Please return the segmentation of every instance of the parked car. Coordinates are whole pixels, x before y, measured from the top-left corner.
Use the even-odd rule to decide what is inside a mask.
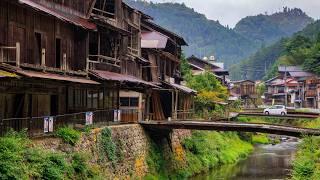
[[[276,105],[272,106],[268,108],[264,109],[264,114],[269,115],[287,115],[287,110],[285,106],[283,105]]]

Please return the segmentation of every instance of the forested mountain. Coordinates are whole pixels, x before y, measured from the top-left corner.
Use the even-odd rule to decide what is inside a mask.
[[[272,15],[261,15],[248,17],[240,21],[234,29],[222,25],[217,21],[209,20],[202,14],[198,13],[193,9],[188,7],[183,4],[175,3],[155,3],[138,0],[125,0],[128,4],[146,13],[153,17],[156,23],[184,37],[190,46],[184,48],[184,53],[188,56],[193,54],[197,56],[209,56],[214,55],[219,60],[223,61],[227,67],[238,63],[251,55],[266,44],[290,35],[300,30],[313,20],[299,9],[292,9],[284,8],[283,12],[276,13]]]
[[[272,76],[276,75],[278,65],[299,65],[304,66],[305,70],[313,72],[320,75],[320,22],[319,20],[311,24],[301,31],[296,33],[290,38],[282,39],[274,44],[265,48],[262,48],[256,53],[246,60],[242,62],[238,65],[234,65],[231,69],[231,73],[232,79],[249,79],[256,80],[264,78],[265,79],[271,78]]]
[[[263,44],[267,45],[276,41],[284,37],[288,37],[301,30],[309,24],[313,22],[313,19],[300,9],[296,8],[292,9],[284,7],[282,12],[278,12],[271,15],[262,15],[262,14],[255,16],[249,16],[239,21],[236,25],[234,29],[236,32],[248,38]]]

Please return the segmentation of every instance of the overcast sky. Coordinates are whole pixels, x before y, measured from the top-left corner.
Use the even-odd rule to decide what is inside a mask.
[[[307,14],[315,19],[320,19],[320,0],[150,0],[156,2],[184,2],[188,7],[192,7],[198,12],[205,14],[209,19],[215,20],[219,20],[221,24],[226,25],[233,27],[241,18],[252,15],[256,15],[262,13],[268,12],[269,15],[277,11],[281,11],[284,6],[287,6],[291,8],[296,7],[300,8],[307,13]]]

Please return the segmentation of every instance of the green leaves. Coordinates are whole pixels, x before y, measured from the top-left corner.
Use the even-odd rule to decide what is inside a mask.
[[[81,132],[78,131],[72,128],[66,127],[62,128],[60,128],[55,132],[56,136],[62,138],[64,142],[70,144],[70,145],[74,145],[78,142],[81,137]]]

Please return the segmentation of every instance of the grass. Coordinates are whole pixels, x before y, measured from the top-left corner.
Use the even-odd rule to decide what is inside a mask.
[[[71,144],[69,145],[74,145],[80,140],[81,136],[81,132],[76,130],[72,128],[66,127],[62,127],[64,128],[60,128],[56,131],[55,135],[60,138],[66,143]]]
[[[93,170],[92,166],[88,160],[88,156],[82,153],[70,153],[68,154],[60,152],[53,152],[48,150],[44,150],[40,148],[33,145],[30,140],[26,137],[24,133],[14,133],[12,132],[4,137],[0,137],[0,179],[11,179],[15,180],[26,179],[24,180],[33,179],[54,179],[58,180],[73,179],[93,179],[98,178],[99,173]]]
[[[320,179],[320,164],[319,160],[320,156],[320,137],[305,137],[299,147],[299,149],[297,153],[296,158],[293,163],[293,166],[292,179],[297,180],[303,180],[305,179],[316,180]]]
[[[183,148],[185,152],[186,156],[186,166],[174,169],[169,169],[168,166],[169,161],[164,161],[164,156],[162,150],[158,150],[162,148],[154,147],[153,149],[149,154],[147,161],[150,169],[152,173],[148,175],[145,179],[185,179],[188,177],[207,171],[212,168],[220,166],[226,164],[233,164],[246,157],[252,152],[253,148],[252,144],[241,139],[237,133],[224,133],[204,131],[194,131],[191,137],[184,140],[183,144]]]
[[[252,144],[270,144],[271,142],[267,135],[268,134],[262,134],[258,133],[260,134],[255,134],[251,136],[251,140]]]

